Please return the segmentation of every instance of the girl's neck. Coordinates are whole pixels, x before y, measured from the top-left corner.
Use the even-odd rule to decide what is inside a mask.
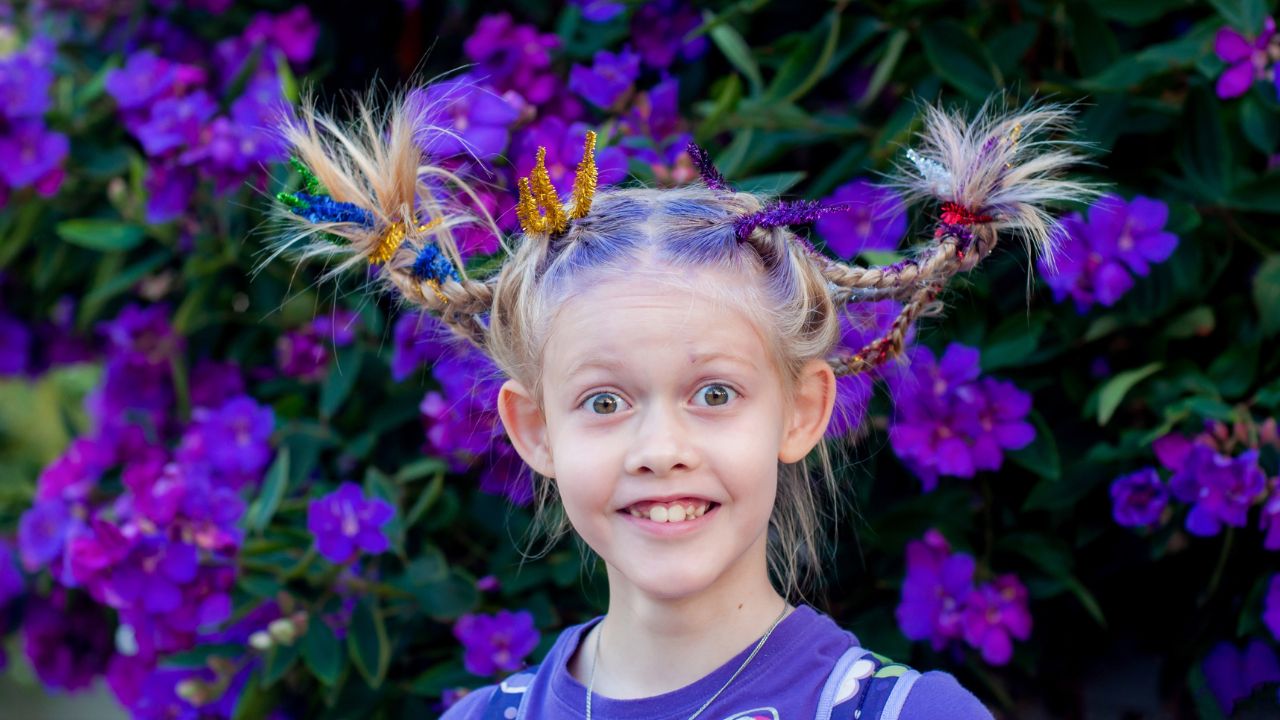
[[[570,659],[569,672],[585,686],[590,682],[592,663],[596,662],[594,694],[620,700],[650,697],[674,691],[700,680],[757,642],[779,618],[785,604],[787,614],[795,609],[774,590],[766,575],[723,584],[693,598],[658,600],[643,595],[613,592],[613,588],[628,586],[610,567],[611,603],[606,618],[581,637],[577,650]],[[600,657],[596,657],[598,634]]]

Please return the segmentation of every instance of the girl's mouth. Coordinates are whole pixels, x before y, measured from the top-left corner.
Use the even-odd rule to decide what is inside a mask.
[[[718,512],[720,503],[704,501],[700,503],[695,501],[650,506],[647,513],[635,506],[617,511],[625,521],[648,533],[663,537],[668,537],[687,534],[707,525]]]

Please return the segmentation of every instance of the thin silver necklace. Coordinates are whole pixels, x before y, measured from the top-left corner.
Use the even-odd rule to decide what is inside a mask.
[[[752,651],[739,667],[720,689],[705,702],[688,720],[695,720],[728,686],[742,671],[758,652],[786,614],[788,605],[784,598],[784,606],[781,612],[770,628],[758,642]],[[596,667],[599,655],[600,638],[602,634],[602,628],[597,630],[597,635],[586,699],[586,720],[591,720],[591,705]]]

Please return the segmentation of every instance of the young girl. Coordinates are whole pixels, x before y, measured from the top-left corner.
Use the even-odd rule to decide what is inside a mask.
[[[443,715],[445,720],[574,718],[735,720],[991,718],[981,703],[946,672],[919,673],[873,653],[824,613],[796,599],[805,575],[819,569],[823,524],[840,498],[823,438],[835,405],[837,375],[866,372],[898,355],[916,317],[938,312],[936,298],[950,276],[973,268],[1007,231],[1051,258],[1055,226],[1043,204],[1084,199],[1091,189],[1056,177],[1079,157],[1053,135],[1070,127],[1068,111],[1048,104],[1005,115],[985,106],[976,122],[926,106],[923,141],[899,170],[907,196],[942,201],[934,236],[913,258],[891,266],[863,268],[828,259],[786,228],[827,210],[813,203],[779,203],[730,188],[695,145],[689,149],[702,170],[702,182],[676,189],[596,189],[593,134],[588,134],[572,192],[565,203],[551,183],[540,152],[534,173],[520,181],[518,212],[523,232],[497,272],[483,279],[467,276],[454,237],[462,225],[479,223],[498,232],[475,197],[463,168],[430,159],[433,138],[450,131],[434,126],[432,109],[410,92],[381,113],[361,104],[357,129],[346,129],[305,102],[300,121],[283,125],[306,182],[305,191],[281,196],[296,227],[277,249],[341,259],[333,273],[366,260],[380,267],[379,277],[491,357],[507,379],[497,398],[497,411],[513,445],[535,475],[538,515],[558,538],[569,526],[605,562],[609,587],[608,613],[565,630],[539,665],[466,695]],[[839,317],[848,303],[896,298],[904,307],[887,334],[862,348],[839,348]],[[824,482],[810,482],[810,460]]]

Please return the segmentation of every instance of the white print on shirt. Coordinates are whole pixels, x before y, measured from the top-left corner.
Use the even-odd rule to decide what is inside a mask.
[[[735,713],[724,719],[726,720],[779,720],[779,714],[776,708],[770,707],[764,707]]]

